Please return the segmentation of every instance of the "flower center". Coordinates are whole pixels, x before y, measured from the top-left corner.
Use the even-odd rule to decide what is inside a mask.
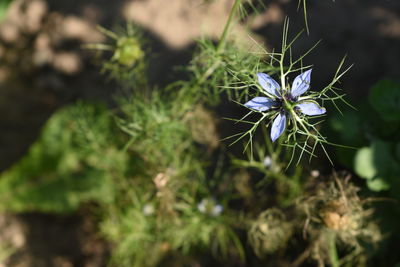
[[[287,93],[286,93],[284,97],[285,97],[286,100],[292,102],[292,103],[297,102],[297,97],[291,96],[293,95],[289,92]]]
[[[297,98],[298,97],[294,97],[289,93],[288,93],[284,95],[282,101],[282,105],[281,103],[283,109],[288,113],[290,113],[294,108],[296,104]]]

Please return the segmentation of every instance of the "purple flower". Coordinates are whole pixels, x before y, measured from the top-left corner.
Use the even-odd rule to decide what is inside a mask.
[[[259,83],[263,89],[267,97],[256,97],[245,103],[245,106],[257,112],[276,111],[276,115],[272,124],[270,136],[273,142],[277,140],[283,133],[286,127],[286,121],[291,115],[288,109],[292,108],[296,112],[300,112],[306,115],[311,116],[320,115],[325,113],[326,109],[319,106],[317,102],[310,99],[302,100],[298,98],[310,88],[311,69],[296,77],[292,85],[291,90],[281,90],[280,85],[268,75],[264,73],[258,73],[257,75]]]

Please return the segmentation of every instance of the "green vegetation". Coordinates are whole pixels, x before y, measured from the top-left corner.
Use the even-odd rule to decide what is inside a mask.
[[[131,24],[121,31],[99,30],[111,39],[111,44],[93,44],[86,47],[101,52],[106,52],[102,71],[129,92],[128,96],[117,96],[113,109],[97,103],[80,102],[57,111],[43,128],[41,135],[23,158],[0,176],[0,210],[15,212],[72,213],[89,203],[94,203],[90,211],[97,215],[100,232],[112,246],[109,266],[181,266],[193,264],[231,266],[278,266],[282,264],[299,266],[306,262],[338,266],[367,266],[382,242],[383,235],[371,205],[375,191],[393,190],[394,196],[400,188],[398,181],[400,155],[399,136],[399,85],[392,82],[382,82],[372,89],[370,100],[375,115],[370,118],[355,111],[343,111],[343,117],[330,118],[332,128],[344,143],[361,148],[357,150],[338,151],[338,159],[367,181],[363,192],[344,174],[335,172],[327,174],[312,169],[307,161],[301,161],[304,153],[315,159],[318,152],[327,153],[323,144],[331,144],[322,134],[320,126],[301,115],[289,124],[294,130],[284,134],[288,142],[272,142],[269,135],[267,115],[254,123],[254,116],[242,104],[262,91],[256,80],[257,71],[280,76],[282,88],[288,89],[286,75],[304,70],[303,57],[293,60],[291,46],[298,36],[291,39],[287,22],[284,27],[282,52],[270,52],[259,46],[257,51],[250,51],[230,38],[230,26],[249,6],[236,0],[225,28],[218,43],[200,39],[192,61],[186,69],[189,79],[177,81],[164,88],[153,88],[147,83],[145,41],[137,28]],[[326,103],[345,98],[334,85],[348,69],[341,72],[343,60],[331,82],[321,91],[309,92]],[[218,117],[231,117],[235,108],[246,115],[221,121]],[[236,136],[233,145],[225,140]],[[363,131],[361,124],[368,124],[368,131]],[[223,115],[216,115],[221,104]],[[315,149],[322,144],[322,152]],[[294,108],[291,115],[298,116]],[[377,121],[383,126],[375,127]]]

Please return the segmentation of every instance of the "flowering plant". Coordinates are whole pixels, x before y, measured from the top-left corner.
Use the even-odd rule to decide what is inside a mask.
[[[271,72],[279,72],[280,84],[267,74],[259,72],[257,67],[252,73],[243,75],[243,71],[231,71],[232,76],[236,77],[236,81],[232,89],[243,90],[241,96],[249,97],[251,89],[257,88],[257,95],[243,104],[251,111],[239,119],[233,119],[233,121],[244,123],[251,125],[249,130],[227,137],[232,138],[236,137],[232,145],[248,135],[249,139],[244,149],[250,148],[252,154],[253,138],[258,127],[265,121],[268,128],[271,123],[270,139],[274,142],[286,132],[286,138],[278,146],[283,145],[292,149],[289,166],[295,157],[298,157],[297,165],[304,155],[308,155],[310,160],[316,156],[314,152],[319,144],[329,161],[333,164],[324,145],[344,146],[329,142],[320,132],[318,124],[322,122],[313,120],[325,114],[326,110],[323,106],[326,102],[331,102],[336,109],[341,113],[336,101],[339,100],[352,107],[344,98],[345,94],[341,93],[341,89],[335,86],[340,79],[352,66],[342,70],[344,63],[344,58],[340,63],[332,80],[319,91],[310,91],[311,66],[305,66],[302,61],[318,44],[316,44],[298,58],[292,58],[292,46],[299,37],[301,32],[289,41],[288,36],[289,23],[287,19],[284,23],[281,52],[269,52],[264,49],[261,54],[270,59]],[[255,112],[263,115],[256,121],[245,120],[248,116]],[[293,81],[292,85],[288,86],[288,76],[300,71],[301,72]],[[254,82],[254,72],[258,72],[256,77],[257,83]],[[243,103],[240,96],[238,102]],[[322,107],[317,101],[322,102]]]
[[[326,109],[319,106],[312,97],[306,97],[308,96],[301,97],[310,87],[310,83],[311,69],[295,77],[291,90],[281,89],[278,83],[268,75],[264,73],[257,73],[258,81],[267,97],[256,97],[244,104],[247,107],[258,112],[274,111],[272,116],[275,116],[271,129],[271,133],[270,135],[273,142],[281,136],[285,129],[287,119],[294,120],[301,114],[310,116],[321,115],[325,113]],[[297,121],[293,121],[293,125],[295,125]]]

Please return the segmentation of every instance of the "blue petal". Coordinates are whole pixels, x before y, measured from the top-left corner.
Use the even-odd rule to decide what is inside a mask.
[[[280,113],[275,119],[273,122],[271,129],[271,133],[270,135],[273,143],[274,141],[280,137],[285,129],[286,125],[286,116],[284,113]]]
[[[312,70],[311,69],[297,76],[294,81],[292,85],[291,91],[291,95],[294,97],[295,97],[299,96],[305,92],[309,89],[310,85],[311,72]]]
[[[296,105],[296,107],[298,107],[303,114],[311,116],[316,115],[320,115],[325,113],[326,111],[326,109],[322,107],[320,107],[317,103],[309,101],[305,101]]]
[[[279,98],[280,98],[280,94],[279,91],[280,87],[278,83],[268,75],[264,73],[258,73],[257,75],[259,83],[264,90],[271,95],[275,96]]]
[[[276,102],[269,98],[265,97],[256,97],[251,100],[245,103],[244,105],[249,108],[258,111],[265,111],[269,109],[273,106],[277,104]]]

